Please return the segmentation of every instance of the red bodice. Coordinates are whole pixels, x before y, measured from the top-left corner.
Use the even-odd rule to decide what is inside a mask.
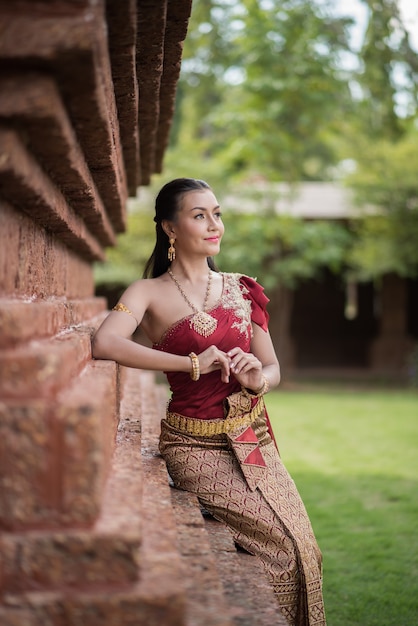
[[[266,308],[268,301],[263,289],[254,279],[239,274],[223,273],[223,290],[221,299],[208,313],[219,321],[216,329],[209,337],[204,337],[194,331],[190,326],[190,320],[193,314],[180,320],[169,328],[158,343],[154,344],[152,348],[180,355],[187,355],[191,352],[198,354],[213,344],[225,352],[237,346],[247,353],[250,349],[253,322],[268,331],[268,315]],[[241,386],[232,374],[229,383],[222,382],[219,370],[201,376],[197,382],[192,381],[189,374],[184,372],[166,372],[172,395],[170,402],[170,411],[190,417],[205,419],[213,419],[224,417],[223,401],[230,394],[240,390]]]

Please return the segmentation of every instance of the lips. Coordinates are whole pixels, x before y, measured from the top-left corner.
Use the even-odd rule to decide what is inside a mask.
[[[219,242],[219,238],[220,239],[217,235],[217,237],[206,238],[205,240],[207,241],[216,243]]]

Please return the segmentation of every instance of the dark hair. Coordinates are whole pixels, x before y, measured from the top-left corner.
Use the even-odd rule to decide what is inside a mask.
[[[177,212],[180,210],[180,205],[183,195],[189,192],[194,191],[210,190],[211,188],[205,181],[191,178],[178,178],[169,182],[162,187],[156,198],[155,206],[156,238],[156,243],[153,251],[145,266],[143,277],[146,278],[150,277],[155,278],[165,273],[170,265],[168,258],[169,239],[162,227],[162,220],[175,221]],[[211,256],[207,258],[209,267],[215,271],[218,271]]]

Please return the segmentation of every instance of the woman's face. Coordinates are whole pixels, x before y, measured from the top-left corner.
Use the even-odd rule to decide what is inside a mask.
[[[220,244],[224,231],[220,208],[216,198],[211,189],[186,192],[180,200],[180,208],[177,213],[175,222],[171,222],[171,228],[174,233],[176,253],[201,256],[214,256],[220,252]]]

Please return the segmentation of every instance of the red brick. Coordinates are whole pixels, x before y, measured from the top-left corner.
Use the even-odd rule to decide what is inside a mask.
[[[101,198],[105,200],[107,212],[117,232],[125,229],[127,191],[126,180],[119,134],[119,128],[110,66],[106,23],[103,2],[89,3],[85,6],[65,3],[66,10],[59,15],[48,12],[6,12],[3,16],[2,36],[0,40],[0,55],[6,63],[28,61],[39,66],[48,67],[58,78],[60,91],[63,95],[76,134],[80,139],[81,145]]]
[[[48,401],[39,399],[26,402],[22,405],[0,402],[0,525],[7,528],[18,527],[28,523],[49,526],[56,516],[59,505],[59,487],[57,480],[59,470],[53,448],[51,407]]]
[[[185,614],[185,600],[180,581],[169,580],[163,574],[160,579],[154,581],[152,588],[140,583],[127,592],[112,588],[94,593],[36,592],[19,595],[7,595],[3,608],[3,616],[0,609],[0,615],[3,619],[2,626],[167,626],[190,626]],[[28,617],[30,621],[22,623],[12,621],[18,612]]]
[[[0,404],[0,479],[2,483],[0,494],[0,523],[3,527],[11,529],[42,527],[49,528],[59,525],[91,525],[99,514],[104,483],[107,475],[114,444],[117,422],[116,364],[112,362],[95,362],[91,361],[79,377],[75,379],[71,387],[62,392],[56,399],[26,400],[23,404],[15,400]]]
[[[3,399],[44,397],[53,395],[79,373],[91,357],[91,336],[88,330],[80,328],[76,331],[68,331],[52,339],[35,342],[20,347],[7,349],[0,352],[0,394]]]
[[[58,234],[61,241],[89,261],[104,260],[104,252],[97,240],[88,230],[83,220],[75,214],[74,210],[70,207],[61,193],[53,184],[23,144],[18,134],[13,130],[0,130],[0,141],[5,158],[0,163],[0,181],[2,189],[2,196],[15,204],[22,210],[28,212],[31,218],[49,230]]]
[[[94,291],[93,270],[91,266],[58,240],[51,233],[44,230],[28,216],[19,212],[6,203],[0,201],[0,231],[2,235],[0,250],[0,296],[26,297],[65,296],[69,298],[91,297]]]
[[[159,98],[161,81],[163,69],[164,47],[164,39],[166,24],[166,13],[167,9],[165,0],[160,0],[139,7],[138,16],[138,35],[137,52],[138,82],[140,94],[139,105],[140,133],[140,147],[141,181],[143,185],[149,184],[151,175],[155,170],[155,156],[159,114]],[[153,46],[149,45],[149,40],[153,40]]]
[[[4,593],[17,593],[32,590],[51,590],[71,587],[84,590],[102,585],[114,585],[120,588],[137,580],[139,575],[139,556],[140,536],[139,531],[110,534],[99,533],[94,528],[90,531],[75,530],[71,531],[60,530],[55,532],[33,531],[21,534],[3,533],[0,539],[0,552],[2,563],[2,578],[1,585]]]
[[[72,206],[85,221],[91,231],[95,233],[103,245],[115,245],[115,235],[96,188],[73,130],[57,87],[53,80],[40,74],[30,73],[14,77],[0,78],[0,116],[23,128],[30,141],[32,151],[40,162],[48,164],[48,174],[60,188]]]
[[[70,312],[70,323],[74,325],[85,324],[91,321],[95,322],[94,318],[98,316],[103,317],[106,311],[107,302],[105,298],[101,297],[94,297],[96,298],[74,299],[65,302]]]
[[[55,417],[59,422],[62,441],[61,453],[62,473],[62,507],[64,512],[63,523],[90,524],[99,514],[103,489],[108,472],[111,457],[114,449],[117,424],[117,392],[116,363],[109,361],[91,361],[72,387],[60,394]]]
[[[182,0],[182,2],[168,2],[164,46],[164,54],[163,73],[161,78],[160,97],[159,120],[156,142],[155,171],[162,172],[163,159],[169,140],[169,135],[174,113],[177,82],[180,74],[183,41],[187,35],[188,22],[192,7],[192,0]]]
[[[51,337],[73,325],[86,324],[87,319],[95,326],[97,321],[92,319],[104,313],[106,305],[105,298],[90,298],[82,300],[67,300],[63,298],[52,298],[47,300],[33,299],[24,300],[0,299],[0,345],[2,349],[26,343],[30,340]]]
[[[109,48],[115,94],[125,166],[127,177],[128,190],[131,196],[136,196],[137,190],[141,183],[140,175],[139,150],[138,106],[139,94],[136,70],[137,10],[137,0],[126,0],[122,3],[118,0],[107,0],[106,5],[107,21],[109,32]]]

